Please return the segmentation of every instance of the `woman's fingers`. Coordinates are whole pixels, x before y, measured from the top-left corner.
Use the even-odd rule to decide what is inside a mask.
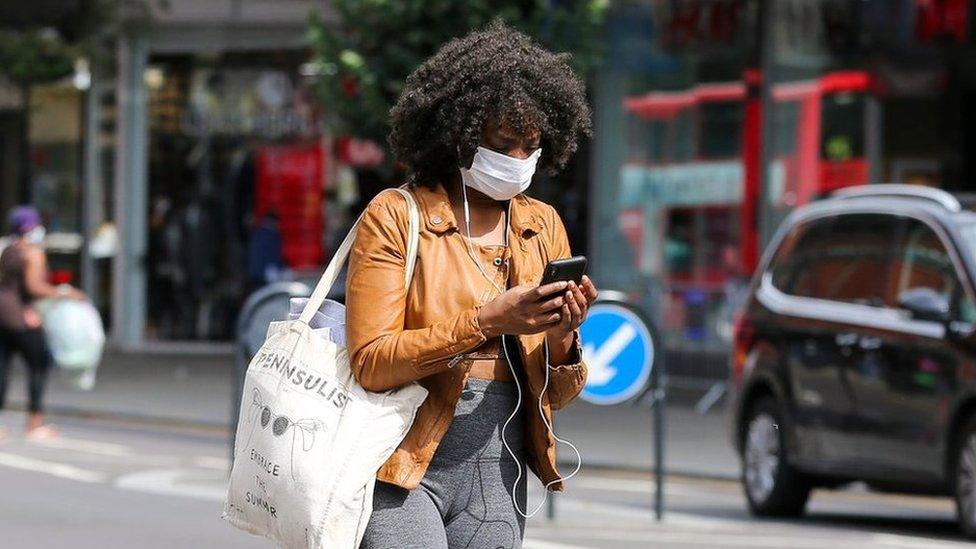
[[[581,287],[571,283],[570,287],[570,291],[574,297],[577,304],[580,308],[582,312],[588,307],[589,302],[588,298],[584,295],[584,291]]]
[[[547,312],[562,307],[565,302],[565,298],[563,294],[556,295],[557,296],[547,300],[538,304],[539,311],[543,312]]]
[[[584,275],[582,279],[582,284],[583,292],[586,297],[588,302],[591,303],[596,300],[598,296],[598,292],[595,286],[591,280],[588,276]]]
[[[575,286],[575,284],[571,284],[570,289],[567,293],[567,303],[572,319],[572,325],[574,328],[582,323],[584,309],[586,301],[578,287]]]
[[[539,300],[557,292],[564,290],[567,286],[567,282],[563,281],[558,281],[542,286],[538,286],[536,289],[529,292],[530,297],[536,300]]]
[[[563,312],[566,308],[565,303],[560,309],[553,312],[544,313],[536,317],[537,323],[541,326],[548,328],[552,325],[560,323],[565,316]]]

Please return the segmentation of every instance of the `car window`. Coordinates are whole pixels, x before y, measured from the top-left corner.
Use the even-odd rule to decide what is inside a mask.
[[[961,296],[958,308],[958,320],[969,323],[976,323],[976,305],[970,297],[968,293],[962,292],[958,292]],[[969,251],[971,259],[976,257],[976,223],[967,223],[959,227],[962,238],[962,242],[964,246],[964,251]]]
[[[827,220],[817,220],[802,228],[786,244],[790,248],[781,250],[773,267],[773,284],[782,291],[791,295],[876,306],[894,306],[895,300],[889,281],[891,258],[895,253],[898,233],[901,225],[901,218],[882,214],[843,214]]]
[[[958,296],[960,300],[956,307],[958,318],[966,322],[976,322],[976,308],[969,297],[962,291],[956,270],[948,251],[934,230],[924,222],[914,219],[909,221],[896,261],[895,270],[897,272],[896,289],[898,295],[910,289],[927,288],[934,290],[950,302]]]
[[[831,218],[823,218],[793,227],[784,239],[771,264],[772,285],[786,294],[796,295],[797,281],[815,258],[827,253],[830,242]]]

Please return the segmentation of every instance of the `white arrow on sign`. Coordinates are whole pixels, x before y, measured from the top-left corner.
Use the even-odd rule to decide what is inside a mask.
[[[612,361],[637,337],[637,330],[629,323],[624,323],[598,348],[594,347],[593,343],[589,343],[584,346],[584,356],[588,371],[588,378],[587,385],[596,386],[603,386],[610,382],[617,373],[617,369],[611,366]]]

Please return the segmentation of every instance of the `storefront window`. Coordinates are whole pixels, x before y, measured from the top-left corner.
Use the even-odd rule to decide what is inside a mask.
[[[220,340],[230,339],[239,307],[248,293],[270,282],[316,270],[326,260],[325,207],[326,166],[316,107],[298,75],[301,53],[280,52],[274,55],[228,54],[218,59],[191,55],[152,57],[145,79],[150,94],[148,320],[150,338]]]
[[[46,241],[52,277],[55,282],[78,283],[79,260],[82,241],[80,217],[82,163],[82,102],[84,94],[67,82],[34,86],[30,93],[31,105],[29,135],[31,200],[41,213],[49,234]]]

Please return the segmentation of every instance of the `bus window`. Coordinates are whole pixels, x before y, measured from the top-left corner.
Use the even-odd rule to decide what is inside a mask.
[[[667,276],[673,279],[689,279],[693,270],[693,255],[695,240],[695,210],[688,208],[674,208],[668,212],[664,251],[664,257]]]
[[[665,120],[649,119],[636,116],[627,117],[627,161],[636,164],[659,164],[665,161],[665,151],[669,121]]]
[[[864,156],[864,99],[862,95],[850,92],[824,95],[822,105],[821,158],[830,161],[845,161]]]
[[[700,157],[704,159],[726,159],[738,157],[740,153],[742,138],[743,106],[741,102],[718,103],[704,104],[700,107],[701,120]]]
[[[672,162],[686,162],[694,159],[695,148],[695,134],[694,119],[691,111],[686,109],[675,116],[672,122],[671,129],[671,140],[668,160]]]
[[[703,248],[702,258],[704,270],[708,278],[721,282],[729,274],[730,268],[727,257],[729,248],[738,252],[740,241],[740,212],[738,206],[712,206],[704,209],[703,214],[704,232],[701,244]]]

